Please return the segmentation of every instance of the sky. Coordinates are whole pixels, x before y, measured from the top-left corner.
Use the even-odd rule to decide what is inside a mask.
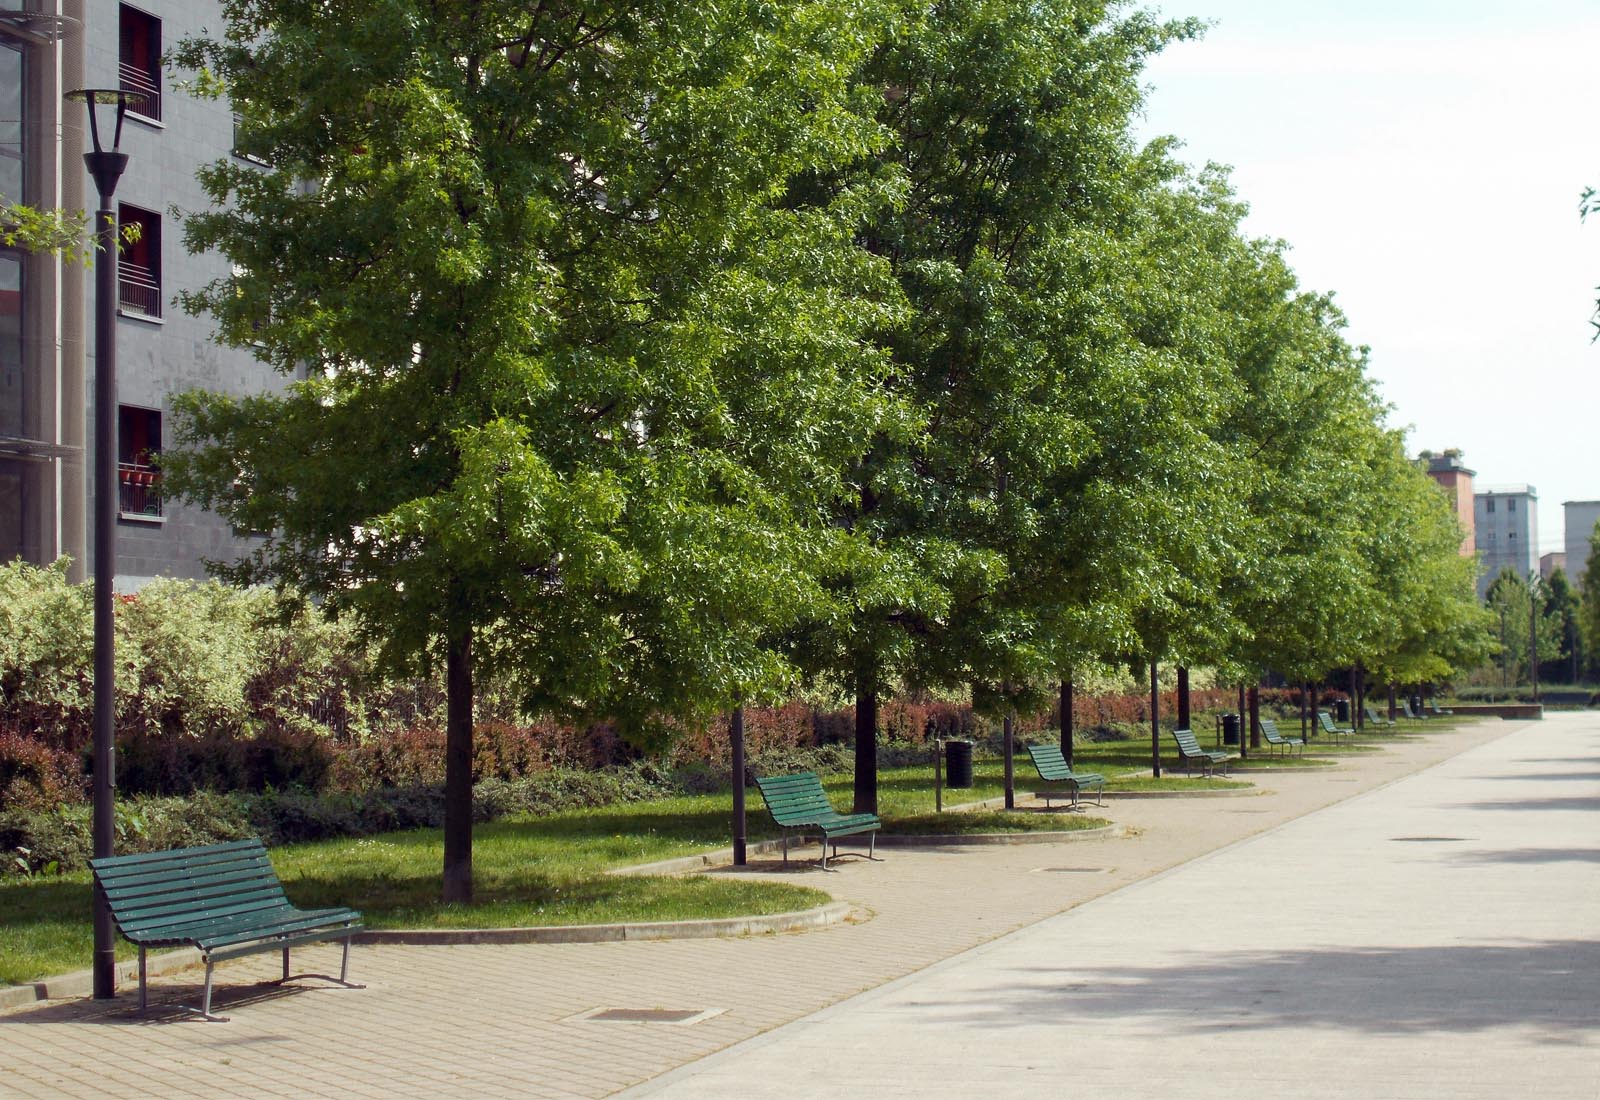
[[[1147,0],[1166,16],[1207,18],[1213,24],[1199,40],[1172,45],[1148,65],[1146,115],[1138,134],[1178,136],[1185,161],[1231,165],[1235,190],[1251,206],[1246,232],[1286,240],[1303,287],[1332,292],[1348,318],[1347,338],[1370,349],[1370,368],[1395,428],[1407,428],[1409,450],[1459,448],[1479,487],[1532,483],[1539,496],[1539,552],[1562,550],[1562,501],[1600,499],[1600,345],[1590,324],[1600,283],[1600,214],[1582,224],[1577,206],[1584,186],[1600,184],[1600,0],[1339,0]]]

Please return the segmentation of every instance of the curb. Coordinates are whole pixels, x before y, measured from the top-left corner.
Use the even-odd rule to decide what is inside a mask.
[[[1113,824],[1095,828],[1065,831],[1036,831],[1012,833],[952,834],[878,834],[877,843],[878,847],[924,847],[1039,844],[1046,843],[1068,843],[1080,840],[1099,839],[1126,835],[1126,827]]]
[[[1217,798],[1261,795],[1262,791],[1252,785],[1247,787],[1188,791],[1179,790],[1135,791],[1121,791],[1107,790],[1103,797],[1118,800]],[[1267,770],[1262,769],[1255,774],[1261,774]],[[1319,772],[1327,769],[1314,769]]]
[[[730,847],[643,864],[610,869],[605,874],[622,876],[637,875],[660,875],[690,872],[731,864],[734,850]],[[756,855],[782,851],[783,843],[780,838],[747,843],[747,855]]]
[[[85,969],[20,985],[0,987],[0,1010],[25,1006],[41,1000],[90,996],[93,991],[93,969]],[[177,948],[158,955],[149,955],[147,961],[147,975],[152,978],[172,973],[202,963],[199,950],[192,948]],[[138,959],[117,962],[115,969],[116,985],[138,984]]]
[[[356,944],[428,945],[559,944],[711,938],[807,930],[842,923],[856,910],[850,903],[837,901],[812,909],[760,916],[699,920],[512,928],[391,930],[369,930],[352,937]]]

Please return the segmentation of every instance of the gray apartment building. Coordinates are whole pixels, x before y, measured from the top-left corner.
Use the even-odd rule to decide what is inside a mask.
[[[103,411],[92,407],[94,279],[83,269],[50,256],[0,249],[0,558],[47,562],[68,554],[79,578],[90,568],[89,441],[94,416],[115,415],[118,428],[118,588],[133,591],[154,576],[203,576],[203,559],[234,558],[248,545],[219,518],[165,499],[153,457],[170,438],[172,395],[193,388],[255,393],[279,383],[253,356],[215,344],[210,319],[189,317],[172,304],[179,289],[196,288],[230,273],[222,256],[189,256],[182,243],[181,214],[208,204],[194,177],[198,166],[233,154],[233,119],[227,104],[197,99],[174,89],[160,59],[182,36],[221,26],[220,10],[212,0],[143,0],[138,6],[100,0],[37,0],[24,10],[17,0],[0,1],[0,189],[8,199],[36,206],[91,211],[98,200],[81,160],[87,141],[85,106],[60,94],[81,87],[122,88],[144,96],[127,118],[120,147],[130,158],[114,199],[121,223],[138,223],[141,235],[121,256],[117,305],[118,407]]]
[[[1576,583],[1593,560],[1591,542],[1596,523],[1600,521],[1600,500],[1563,502],[1565,534],[1564,535],[1566,570],[1570,579]]]
[[[1537,493],[1533,486],[1524,484],[1482,489],[1474,494],[1474,525],[1476,544],[1481,566],[1478,589],[1480,599],[1486,595],[1489,585],[1508,566],[1524,579],[1536,575],[1538,568],[1538,552]]]

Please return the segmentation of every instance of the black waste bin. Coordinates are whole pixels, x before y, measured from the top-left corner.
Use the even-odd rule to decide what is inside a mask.
[[[950,740],[945,742],[946,778],[946,785],[951,788],[971,789],[974,785],[973,768],[973,742],[961,740]]]
[[[1227,713],[1221,716],[1223,743],[1229,745],[1239,745],[1241,741],[1241,732],[1240,715]]]
[[[1350,721],[1351,715],[1350,705],[1349,700],[1341,699],[1335,701],[1334,706],[1336,722],[1348,725]]]

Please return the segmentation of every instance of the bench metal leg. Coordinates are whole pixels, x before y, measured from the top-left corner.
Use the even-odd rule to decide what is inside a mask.
[[[202,1006],[199,1012],[200,1016],[209,1022],[227,1022],[228,1018],[213,1015],[211,1011],[214,963],[208,955],[206,959],[206,970]]]
[[[827,871],[828,851],[827,853],[828,841],[828,837],[824,834],[821,838],[821,846],[822,850],[821,857],[821,868]]]
[[[146,948],[141,945],[139,949],[139,1008],[141,1012],[145,1011],[148,1005],[147,988],[147,957]]]
[[[286,946],[282,951],[282,981],[287,982],[290,976],[290,949]]]

